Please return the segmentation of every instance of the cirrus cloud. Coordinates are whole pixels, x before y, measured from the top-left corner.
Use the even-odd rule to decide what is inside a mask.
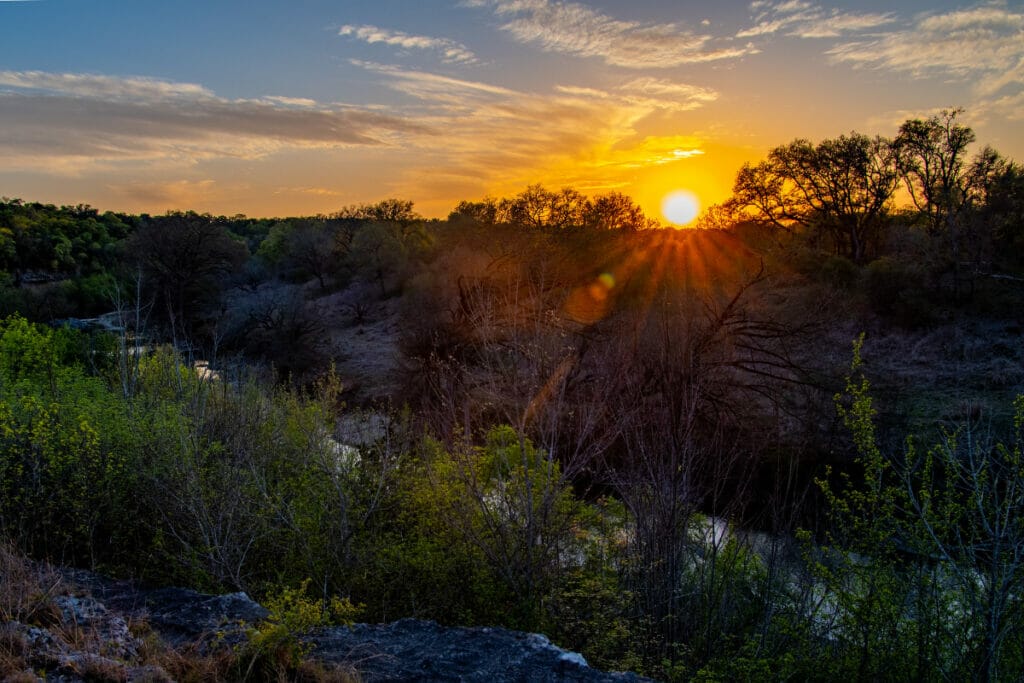
[[[864,39],[838,44],[827,52],[832,60],[860,66],[907,72],[915,76],[939,75],[975,78],[980,94],[992,94],[1007,85],[1024,83],[1024,11],[1009,8],[1004,4],[998,3],[940,14],[930,14],[919,17],[911,27]]]
[[[837,9],[827,10],[806,0],[787,0],[775,3],[759,0],[751,3],[750,8],[754,15],[755,26],[736,33],[738,38],[748,38],[779,33],[804,38],[829,38],[876,28],[892,23],[895,18],[891,13],[853,13],[843,12]]]
[[[370,44],[381,43],[386,45],[399,47],[407,50],[416,49],[430,50],[440,52],[443,62],[457,64],[472,64],[478,61],[475,54],[464,45],[448,39],[409,34],[399,31],[380,28],[372,25],[355,26],[350,24],[340,27],[339,36],[350,36]]]
[[[445,185],[501,192],[539,181],[582,188],[621,187],[623,173],[648,166],[681,162],[703,154],[700,139],[662,138],[640,135],[642,121],[659,112],[691,111],[717,99],[717,92],[707,88],[648,77],[631,79],[606,89],[566,85],[554,87],[551,92],[532,92],[371,62],[355,62],[359,66],[375,73],[386,86],[416,99],[417,120],[432,129],[458,131],[442,138],[410,138],[409,143],[420,149],[429,161],[429,178],[443,178]],[[419,186],[427,175],[422,167],[406,171],[404,179]]]
[[[338,105],[320,105],[309,99],[276,96],[235,100],[222,98],[203,86],[148,78],[33,71],[0,71],[0,150],[7,168],[78,168],[138,159],[179,163],[219,157],[256,158],[284,148],[305,148],[386,145],[398,134],[430,134],[421,124],[371,109]]]
[[[651,24],[617,19],[579,3],[553,0],[464,0],[463,5],[469,7],[488,8],[505,21],[500,27],[520,42],[538,45],[545,51],[600,59],[610,65],[628,68],[663,68],[735,58],[758,52],[751,44],[738,46],[729,44],[718,46],[711,36],[696,33],[677,23]]]

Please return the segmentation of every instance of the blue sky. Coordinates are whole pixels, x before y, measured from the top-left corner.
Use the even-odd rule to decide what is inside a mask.
[[[692,188],[705,203],[724,200],[739,166],[796,137],[818,139],[851,131],[891,135],[903,119],[961,105],[980,139],[1012,158],[1024,161],[1024,5],[1011,2],[828,3],[799,0],[700,3],[527,0],[425,0],[421,2],[334,2],[75,0],[0,0],[0,195],[58,203],[88,203],[103,209],[156,212],[187,208],[224,214],[289,215],[331,211],[348,204],[394,196],[411,199],[424,214],[444,216],[458,200],[510,194],[535,181],[595,193],[614,190],[634,195],[653,215],[665,192]]]

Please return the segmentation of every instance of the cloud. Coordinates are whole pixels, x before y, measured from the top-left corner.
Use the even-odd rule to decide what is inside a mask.
[[[828,55],[833,62],[853,64],[858,67],[885,69],[908,73],[916,77],[951,77],[972,81],[974,93],[980,97],[993,98],[1002,92],[1002,101],[1024,86],[1024,11],[997,3],[939,14],[927,14],[918,17],[912,26],[870,38],[842,43],[829,50]]]
[[[717,99],[717,93],[707,88],[648,77],[630,79],[607,89],[563,85],[546,92],[532,92],[362,61],[359,65],[377,74],[385,85],[416,99],[420,122],[433,129],[453,131],[452,136],[409,138],[409,143],[417,148],[424,162],[406,171],[398,181],[421,187],[431,178],[443,178],[448,186],[476,187],[478,192],[512,192],[531,182],[545,182],[556,186],[569,185],[587,188],[620,186],[623,171],[651,165],[679,162],[702,153],[699,139],[645,138],[639,135],[641,121],[659,112],[693,110]]]
[[[598,58],[610,65],[628,68],[662,68],[734,58],[757,52],[751,45],[737,46],[733,45],[715,46],[712,36],[697,34],[677,23],[651,24],[619,20],[578,3],[553,0],[466,0],[462,5],[470,7],[488,8],[505,21],[500,27],[522,43],[539,45],[544,51]]]
[[[317,107],[318,103],[314,100],[306,98],[298,98],[282,96],[266,96],[260,99],[264,101],[290,107],[313,108]]]
[[[703,152],[702,140],[646,136],[647,121],[662,114],[687,112],[713,103],[719,94],[708,87],[635,74],[600,88],[570,84],[528,90],[374,62],[351,61],[403,96],[398,104],[356,107],[277,95],[243,100],[225,98],[200,85],[135,77],[0,71],[0,155],[3,171],[97,178],[133,177],[133,182],[106,182],[107,193],[134,206],[163,208],[172,205],[232,206],[252,188],[208,182],[225,168],[246,168],[247,183],[270,170],[248,163],[281,151],[274,164],[300,164],[303,169],[334,169],[344,174],[354,159],[362,159],[362,168],[387,169],[386,179],[374,179],[374,191],[383,196],[433,196],[435,208],[450,201],[453,187],[465,194],[514,193],[530,182],[594,189],[620,187],[624,176],[648,166],[684,163]],[[288,175],[290,182],[263,179],[269,196],[276,190],[297,202],[329,202],[342,196],[312,170]]]
[[[0,85],[25,90],[112,100],[138,100],[163,101],[175,99],[210,100],[215,98],[213,93],[200,85],[140,77],[113,77],[104,75],[69,73],[54,73],[39,71],[0,71]]]
[[[654,109],[663,109],[677,111],[687,111],[696,109],[716,100],[718,96],[717,92],[708,88],[650,77],[641,77],[628,82],[616,88],[626,98]]]
[[[390,144],[396,136],[413,133],[423,135],[430,133],[420,124],[373,109],[338,106],[322,106],[311,100],[276,96],[252,100],[223,99],[200,85],[134,77],[125,78],[85,74],[0,71],[0,152],[7,168],[75,168],[145,159],[184,164],[215,157],[256,158],[284,148],[329,148]]]
[[[402,48],[408,50],[428,50],[440,52],[443,62],[457,64],[472,64],[478,61],[474,53],[464,45],[448,39],[407,34],[403,32],[385,29],[370,25],[357,26],[345,25],[340,28],[339,35],[344,36],[350,36],[370,44],[381,43]]]
[[[297,187],[282,187],[275,190],[275,194],[287,194],[291,193],[303,195],[308,195],[318,197],[342,197],[344,193],[336,189],[314,186],[299,186]]]
[[[842,12],[836,9],[826,10],[820,6],[804,0],[788,0],[774,4],[762,1],[751,3],[750,8],[754,15],[755,25],[736,34],[738,38],[750,38],[778,33],[805,38],[827,38],[874,29],[892,23],[895,19],[891,13],[880,14],[874,13],[859,14]]]

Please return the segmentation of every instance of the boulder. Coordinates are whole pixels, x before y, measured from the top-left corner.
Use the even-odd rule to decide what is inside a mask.
[[[404,619],[392,623],[379,625],[357,624],[349,628],[339,627],[322,629],[306,639],[313,646],[311,657],[325,662],[353,666],[367,683],[387,681],[533,682],[628,682],[649,680],[630,673],[606,673],[590,668],[582,656],[555,646],[543,635],[492,627],[467,628],[442,626],[432,621]]]

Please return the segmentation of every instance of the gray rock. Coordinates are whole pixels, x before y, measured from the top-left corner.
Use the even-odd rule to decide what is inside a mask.
[[[472,628],[446,627],[430,621],[403,619],[387,625],[357,624],[350,628],[339,627],[320,630],[307,639],[313,646],[312,657],[326,662],[353,666],[367,683],[382,681],[443,681],[503,683],[508,682],[626,682],[647,680],[633,674],[606,673],[590,668],[581,655],[558,648],[543,635],[513,631],[501,628]]]
[[[94,597],[111,609],[119,611],[133,618],[142,618],[170,644],[175,646],[215,637],[220,642],[234,644],[244,638],[245,627],[265,619],[269,612],[242,592],[220,595],[210,595],[183,588],[146,588],[130,581],[115,580],[82,570],[68,570],[63,573],[68,581],[88,589]]]
[[[61,610],[63,622],[68,625],[77,626],[94,641],[103,655],[119,659],[131,659],[138,655],[139,642],[131,633],[124,618],[111,612],[101,603],[92,597],[58,596],[54,600],[57,607]]]
[[[582,655],[559,648],[543,635],[498,628],[474,628],[446,627],[430,621],[406,619],[383,625],[358,624],[353,626],[320,629],[303,638],[311,646],[310,659],[354,668],[365,683],[388,681],[417,681],[509,683],[582,682],[591,683],[636,682],[649,680],[630,673],[605,673],[589,667]],[[269,613],[243,593],[214,596],[178,588],[147,589],[127,581],[116,581],[84,571],[67,570],[64,575],[71,582],[89,589],[96,600],[126,616],[142,618],[172,646],[203,641],[210,646],[231,645],[244,640],[245,626],[263,620]],[[77,608],[88,612],[89,603],[79,602]]]

